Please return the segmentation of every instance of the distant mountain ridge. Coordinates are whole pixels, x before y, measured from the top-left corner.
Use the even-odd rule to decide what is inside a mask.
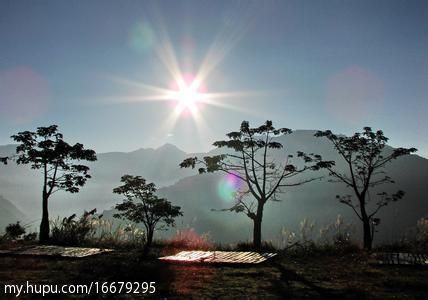
[[[195,154],[187,154],[172,144],[167,144],[156,149],[140,149],[130,152],[98,153],[98,161],[89,164],[92,177],[78,194],[59,193],[54,195],[50,203],[51,217],[57,214],[66,215],[80,213],[85,209],[96,208],[100,211],[111,209],[115,204],[121,201],[120,197],[112,193],[112,189],[120,184],[120,177],[125,174],[140,175],[159,186],[159,194],[182,207],[185,216],[176,223],[182,226],[190,225],[200,232],[209,232],[216,241],[228,242],[249,239],[251,235],[251,222],[245,215],[227,212],[214,212],[210,210],[226,208],[233,204],[221,198],[220,191],[225,177],[221,174],[213,174],[197,175],[197,170],[179,168],[178,164],[184,159]],[[344,215],[346,221],[356,223],[357,221],[350,208],[337,202],[335,195],[350,192],[341,185],[329,183],[326,179],[290,189],[281,196],[283,202],[266,204],[263,232],[264,238],[269,239],[279,238],[282,226],[296,229],[303,218],[308,217],[316,220],[319,225],[333,222],[338,214]],[[382,210],[380,215],[382,219],[378,234],[385,239],[396,239],[420,218],[428,214],[428,202],[426,198],[428,187],[426,183],[428,176],[428,160],[416,155],[412,155],[398,159],[387,166],[386,172],[396,181],[395,185],[385,186],[385,190],[391,192],[402,189],[406,192],[405,198]],[[41,191],[41,177],[37,175],[37,171],[11,163],[6,166],[0,166],[0,192],[20,209],[27,212],[33,217],[40,217]],[[339,167],[345,167],[327,139],[314,137],[315,130],[295,130],[293,134],[278,138],[287,153],[294,153],[298,151],[320,154],[324,159],[337,161]],[[222,149],[215,149],[207,153],[196,154],[201,156],[221,153]],[[14,145],[0,146],[0,154],[12,149]],[[278,160],[282,157],[279,153],[274,155]]]
[[[193,175],[193,170],[181,169],[177,166],[188,154],[171,144],[166,144],[158,148],[139,149],[129,152],[110,152],[97,154],[97,161],[89,163],[91,178],[78,194],[58,193],[51,199],[49,205],[53,213],[65,215],[72,211],[78,212],[96,207],[102,210],[111,207],[115,202],[112,189],[120,184],[120,179],[123,174],[140,175],[150,181],[155,182],[158,187],[172,185],[181,178]],[[20,208],[24,210],[30,204],[32,208],[29,212],[29,216],[38,217],[40,213],[41,176],[40,171],[31,169],[27,166],[17,165],[10,161],[6,166],[0,165],[0,194],[3,194]],[[15,153],[16,145],[0,146],[0,156],[9,156]]]
[[[187,170],[179,169],[177,164],[187,156],[185,152],[170,144],[166,144],[156,149],[149,148],[147,149],[140,149],[130,152],[115,152],[103,153],[97,154],[98,158],[97,162],[90,164],[92,172],[94,178],[101,176],[117,181],[121,174],[137,174],[157,183],[158,186],[173,184],[180,178],[190,175],[191,171]],[[169,168],[174,165],[178,167],[176,168]]]

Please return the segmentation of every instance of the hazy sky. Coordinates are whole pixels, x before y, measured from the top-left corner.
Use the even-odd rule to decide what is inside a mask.
[[[419,149],[419,154],[428,157],[428,1],[284,1],[142,1],[83,1],[34,1],[0,0],[0,144],[12,143],[9,136],[19,131],[34,129],[38,126],[58,124],[68,140],[81,142],[99,152],[114,151],[129,151],[144,147],[156,147],[167,142],[172,143],[187,151],[207,151],[213,141],[223,138],[224,134],[239,128],[241,120],[249,120],[254,126],[270,118],[277,126],[295,129],[331,129],[336,132],[350,134],[366,126],[383,129],[393,146],[413,146]],[[152,87],[174,89],[174,79],[170,71],[179,69],[186,78],[201,71],[207,75],[202,82],[200,92],[214,94],[217,105],[200,104],[194,115],[185,111],[179,115],[175,112],[177,100],[161,101],[155,99],[168,97]],[[175,55],[178,69],[172,64]]]

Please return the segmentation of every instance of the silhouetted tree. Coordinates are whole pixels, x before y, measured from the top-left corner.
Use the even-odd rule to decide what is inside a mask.
[[[277,129],[272,125],[272,121],[267,121],[259,127],[251,128],[248,121],[243,121],[239,131],[227,133],[228,140],[218,141],[213,144],[217,148],[228,148],[235,151],[231,153],[209,156],[202,158],[194,157],[185,159],[179,166],[185,168],[200,165],[199,173],[220,171],[234,176],[245,183],[246,189],[238,192],[236,196],[236,204],[229,211],[244,212],[253,222],[254,227],[253,234],[253,244],[255,248],[261,248],[263,211],[265,203],[269,200],[277,200],[277,194],[283,191],[286,187],[297,186],[314,180],[317,178],[302,179],[298,180],[297,175],[310,171],[318,170],[323,166],[328,166],[330,162],[323,162],[320,155],[308,154],[299,151],[295,157],[300,161],[299,165],[293,162],[293,155],[284,155],[282,162],[276,162],[271,156],[271,151],[283,148],[282,144],[275,139],[280,136],[292,133],[291,129],[283,128]],[[252,202],[248,203],[246,195],[254,197]]]
[[[333,143],[334,147],[347,164],[347,171],[340,171],[333,165],[325,165],[330,172],[330,176],[334,178],[333,182],[342,182],[352,189],[354,195],[337,195],[336,198],[342,203],[352,208],[355,213],[361,221],[363,225],[364,243],[364,248],[370,250],[372,246],[375,225],[379,225],[380,219],[374,217],[381,208],[386,206],[390,203],[401,199],[404,195],[404,191],[398,191],[394,194],[390,195],[385,192],[378,193],[377,201],[373,210],[369,212],[367,206],[370,199],[370,189],[383,184],[389,183],[393,183],[393,179],[386,175],[383,169],[386,164],[401,156],[408,155],[417,151],[415,148],[406,148],[384,149],[388,140],[380,129],[374,133],[370,127],[365,127],[361,133],[356,133],[350,137],[334,135],[330,130],[324,131],[318,131],[314,136],[321,137],[325,137]]]
[[[8,237],[13,240],[14,240],[25,234],[26,232],[25,228],[21,225],[19,221],[15,222],[17,223],[13,223],[6,226],[5,230],[7,237]]]
[[[145,179],[140,176],[125,175],[120,178],[123,185],[118,187],[113,190],[114,193],[120,194],[126,196],[122,203],[116,205],[115,207],[119,212],[113,217],[127,219],[136,223],[143,223],[146,230],[147,238],[145,249],[145,253],[152,243],[155,230],[163,227],[174,226],[175,224],[174,218],[183,215],[179,206],[174,206],[166,199],[158,197],[155,193],[157,189],[154,183],[147,183]]]
[[[42,203],[42,218],[40,226],[40,242],[47,242],[49,238],[49,224],[48,201],[51,195],[56,192],[61,190],[72,193],[77,193],[86,182],[91,177],[88,173],[89,167],[78,163],[82,160],[91,161],[96,161],[96,155],[95,151],[88,149],[84,149],[83,145],[79,143],[71,145],[63,140],[63,135],[58,130],[57,125],[52,125],[48,127],[38,127],[35,132],[28,131],[20,132],[12,137],[16,142],[20,143],[16,149],[16,155],[12,158],[19,164],[29,164],[32,169],[41,169],[43,174]]]

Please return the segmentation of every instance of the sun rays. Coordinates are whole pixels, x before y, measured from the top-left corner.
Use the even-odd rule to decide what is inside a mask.
[[[160,109],[168,110],[168,115],[160,122],[155,134],[161,136],[174,131],[175,126],[179,120],[191,120],[200,135],[209,133],[210,127],[205,118],[212,111],[209,107],[248,114],[257,115],[248,106],[244,104],[243,99],[247,100],[252,97],[261,97],[264,93],[257,91],[218,91],[212,90],[217,84],[212,75],[219,65],[223,63],[226,56],[237,44],[249,29],[250,24],[253,20],[254,13],[258,10],[253,8],[243,11],[241,16],[235,20],[233,26],[229,24],[218,33],[208,50],[205,56],[200,62],[200,66],[196,70],[188,69],[182,69],[183,61],[178,59],[177,52],[164,25],[159,13],[155,14],[156,26],[150,26],[145,22],[143,30],[136,30],[135,33],[150,33],[150,35],[145,34],[141,37],[149,36],[151,42],[139,41],[137,36],[133,36],[133,44],[140,45],[149,45],[166,73],[161,76],[163,84],[150,84],[146,81],[142,81],[116,77],[111,79],[123,89],[126,93],[113,98],[115,103],[132,103],[159,102]],[[190,52],[184,61],[191,61],[194,66],[192,54]],[[159,74],[153,77],[159,78]]]

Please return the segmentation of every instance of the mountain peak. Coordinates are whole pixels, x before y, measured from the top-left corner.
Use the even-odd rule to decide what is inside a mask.
[[[180,149],[176,146],[170,143],[166,143],[161,146],[155,149],[157,151],[175,151],[184,152],[184,151]]]

